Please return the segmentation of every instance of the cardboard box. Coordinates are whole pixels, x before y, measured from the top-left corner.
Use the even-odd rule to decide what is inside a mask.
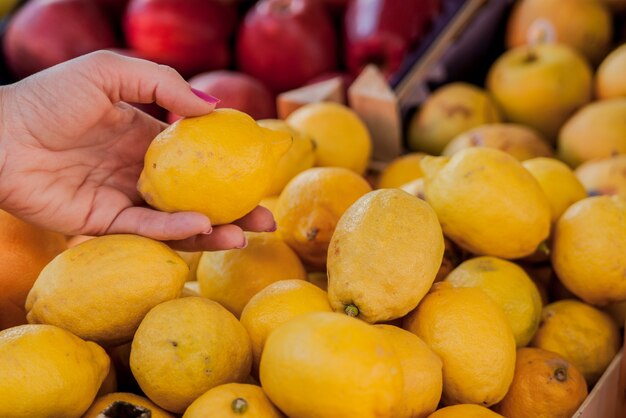
[[[623,358],[623,348],[614,359],[578,410],[572,418],[626,418],[626,409],[624,409],[624,393],[623,388],[620,392],[620,372],[626,369],[626,362]]]

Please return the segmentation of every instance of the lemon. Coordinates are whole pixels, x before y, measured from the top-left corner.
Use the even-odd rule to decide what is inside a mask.
[[[324,268],[326,264],[328,246],[337,223],[342,214],[359,198],[371,190],[370,186],[364,178],[347,169],[338,167],[321,167],[307,170],[299,174],[288,184],[279,197],[274,213],[278,228],[278,233],[287,244],[295,250],[304,262],[314,267]]]
[[[519,258],[532,254],[541,242],[548,237],[550,230],[550,208],[549,203],[539,184],[532,176],[514,157],[500,150],[488,148],[468,148],[457,153],[451,157],[425,157],[421,162],[425,175],[425,191],[426,199],[436,212],[443,229],[444,234],[464,249],[478,255],[488,255],[509,259]]]
[[[512,331],[502,310],[486,293],[477,288],[453,288],[449,283],[444,282],[436,284],[415,310],[404,319],[403,328],[416,334],[440,357],[443,363],[443,404],[471,403],[490,406],[500,401],[505,395],[513,378],[515,363],[515,341]]]
[[[354,111],[343,105],[331,102],[320,102],[304,105],[289,115],[286,122],[297,130],[310,137],[315,141],[317,166],[330,167],[343,167],[360,174],[364,172],[368,164],[372,150],[371,138],[367,127]]]
[[[202,252],[193,252],[175,251],[185,262],[189,268],[189,274],[187,280],[188,282],[197,280],[196,273],[199,262]]]
[[[561,300],[545,306],[542,315],[542,322],[532,342],[532,346],[557,353],[570,362],[582,373],[590,386],[595,383],[618,352],[620,345],[620,336],[617,326],[609,315],[595,308],[577,300]]]
[[[0,332],[0,415],[4,418],[58,418],[79,418],[86,411],[93,400],[110,367],[110,361],[104,350],[94,343],[85,341],[60,328],[49,325],[21,325]]]
[[[535,284],[522,268],[511,262],[493,257],[484,256],[471,259],[462,263],[448,275],[445,281],[456,287],[475,287],[481,289],[495,301],[502,309],[513,332],[518,348],[527,345],[535,334],[541,317],[542,305],[541,297]]]
[[[600,159],[591,160],[577,167],[575,173],[578,178],[585,188],[589,196],[602,195],[619,195],[626,198],[626,154],[618,154],[611,157]]]
[[[268,191],[272,183],[276,165],[291,143],[291,136],[285,132],[262,128],[249,116],[233,109],[218,109],[205,116],[179,120],[166,129],[153,140],[146,152],[144,166],[138,182],[138,189],[146,202],[157,209],[169,212],[194,211],[205,214],[213,224],[226,224],[242,217],[256,207]]]
[[[26,304],[28,322],[56,325],[70,331],[81,338],[108,345],[114,345],[130,341],[145,314],[153,307],[162,302],[178,297],[188,276],[189,270],[185,262],[172,250],[164,244],[147,238],[130,235],[111,235],[91,239],[65,251],[44,268],[27,297]]]
[[[622,44],[608,55],[601,63],[597,70],[595,80],[595,89],[598,99],[603,100],[618,97],[626,97],[626,84],[623,75],[626,70],[626,44]]]
[[[442,261],[444,250],[444,239],[436,214],[427,203],[399,189],[380,189],[364,195],[343,214],[337,225],[328,250],[328,295],[333,309],[370,322],[386,321],[404,316],[415,307],[428,291],[433,283]]]
[[[276,204],[278,200],[278,196],[270,196],[263,198],[259,204],[259,205],[264,207],[271,211],[270,212],[274,213],[275,211]]]
[[[626,300],[626,256],[626,198],[615,196],[598,196],[584,199],[571,206],[560,219],[555,228],[552,252],[552,261],[555,272],[567,289],[588,303],[601,305],[612,302]]]
[[[149,417],[154,418],[174,418],[174,415],[167,412],[157,406],[149,400],[141,396],[131,393],[112,393],[98,397],[81,418],[116,418],[122,416],[142,416],[140,414],[150,414]]]
[[[130,366],[133,374],[145,394],[160,407],[172,412],[181,413],[197,398],[209,389],[222,384],[243,381],[250,372],[252,357],[249,337],[243,327],[232,314],[216,302],[201,297],[186,297],[162,303],[151,310],[141,323],[133,340],[130,356]]]
[[[421,153],[409,153],[394,160],[383,170],[378,181],[378,188],[398,188],[407,183],[422,177],[423,174],[419,163],[425,154]]]
[[[403,418],[424,417],[437,409],[442,393],[442,363],[438,356],[417,336],[395,325],[375,325],[383,334],[392,347],[400,362],[404,380],[403,397],[400,403],[402,407],[400,412],[393,418]]]
[[[463,133],[451,140],[441,154],[445,156],[450,156],[465,148],[474,147],[484,147],[500,149],[510,154],[520,161],[538,157],[551,157],[553,152],[549,145],[547,140],[534,130],[526,126],[512,123],[494,123],[479,126]]]
[[[423,200],[425,200],[424,187],[424,177],[417,179],[400,186],[400,189],[406,192]]]
[[[223,418],[280,418],[285,417],[269,400],[263,391],[258,385],[230,383],[212,388],[193,402],[185,412],[182,418],[205,418],[209,416],[213,416]]]
[[[247,233],[248,244],[247,248],[204,253],[200,260],[197,274],[201,295],[220,303],[238,317],[250,299],[267,286],[280,280],[297,279],[306,280],[306,273],[297,255],[279,238],[275,234],[263,233]]]
[[[270,285],[252,297],[241,314],[241,323],[248,332],[251,340],[253,356],[253,368],[257,372],[265,342],[270,333],[284,323],[302,314],[310,312],[332,312],[326,292],[305,280],[281,280]]]
[[[494,408],[508,418],[526,418],[530,417],[571,418],[587,396],[587,387],[584,377],[573,365],[555,353],[536,348],[523,348],[518,350],[516,358],[516,368],[514,378],[506,397]]]
[[[551,210],[551,219],[554,224],[570,205],[587,197],[586,191],[571,169],[564,163],[555,159],[549,158],[535,158],[524,161],[522,164],[533,176],[538,182],[549,201]]]
[[[278,162],[272,183],[267,193],[267,196],[278,196],[289,181],[299,173],[314,166],[315,162],[315,154],[316,144],[310,137],[294,129],[284,121],[273,119],[265,119],[256,121],[262,127],[287,133],[292,136],[293,141],[291,146],[287,152],[282,156]]]
[[[438,410],[434,413],[428,416],[427,418],[505,418],[500,415],[487,408],[478,405],[468,404],[458,404],[460,405],[449,406]]]
[[[390,345],[379,330],[357,319],[335,313],[318,312],[301,315],[284,324],[271,333],[267,340],[261,361],[260,370],[261,384],[271,401],[279,407],[287,416],[301,418],[321,418],[354,417],[364,418],[395,417],[401,406],[403,379],[400,362]]]

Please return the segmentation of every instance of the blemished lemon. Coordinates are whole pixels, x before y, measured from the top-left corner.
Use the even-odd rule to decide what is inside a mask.
[[[550,230],[550,205],[540,186],[530,173],[512,156],[500,150],[489,148],[467,148],[450,157],[425,157],[421,162],[425,175],[425,198],[437,214],[445,235],[466,250],[477,255],[489,255],[507,259],[516,259],[532,254],[542,241],[548,237]]]
[[[271,402],[259,386],[248,384],[231,383],[218,386],[211,389],[194,401],[184,413],[183,418],[205,418],[211,416],[222,418],[283,418],[284,416]]]
[[[456,287],[476,287],[482,290],[494,300],[502,309],[513,332],[518,348],[527,345],[534,335],[539,325],[542,309],[542,303],[540,294],[535,284],[522,268],[512,262],[492,257],[477,257],[463,262],[448,275],[445,281]]]
[[[583,376],[573,365],[559,355],[552,352],[536,348],[522,348],[517,351],[515,375],[513,381],[506,396],[494,409],[508,418],[526,418],[530,417],[539,418],[571,418],[587,396],[587,385]]]
[[[403,328],[416,334],[440,357],[443,363],[443,404],[450,405],[461,403],[472,403],[488,407],[500,401],[505,395],[513,379],[516,347],[514,335],[501,308],[484,292],[477,288],[453,288],[449,283],[441,282],[434,285],[432,290],[421,302],[415,310],[404,318]]]
[[[138,182],[138,190],[147,203],[156,208],[167,212],[194,211],[205,214],[213,224],[226,224],[242,217],[255,208],[268,191],[272,183],[277,163],[290,147],[292,140],[288,133],[260,127],[250,116],[233,109],[218,109],[204,116],[179,120],[166,129],[153,140],[146,153],[144,167]]]
[[[571,169],[567,165],[562,162],[552,158],[535,158],[524,161],[522,164],[533,176],[537,181],[541,187],[549,201],[551,210],[551,219],[554,224],[570,205],[587,197],[586,191]]]
[[[154,403],[171,412],[182,413],[194,400],[213,387],[226,383],[243,382],[250,373],[252,358],[250,341],[246,331],[236,318],[218,303],[201,297],[185,297],[160,304],[151,310],[141,323],[133,340],[130,355],[130,366],[133,374],[143,391]]]
[[[270,285],[252,297],[243,310],[241,317],[241,323],[248,332],[251,340],[253,355],[253,370],[258,371],[262,352],[267,338],[271,332],[286,322],[302,314],[312,312],[332,312],[326,292],[305,280],[281,280]]]
[[[84,242],[63,252],[44,268],[27,297],[26,303],[27,317],[30,323],[43,323],[59,326],[84,339],[107,345],[115,345],[130,341],[145,314],[157,304],[178,297],[188,276],[189,267],[174,251],[164,244],[144,237],[123,234],[98,237]]]
[[[325,312],[316,312],[298,316],[272,332],[267,340],[261,360],[260,373],[261,384],[271,401],[289,417],[312,418],[357,417],[362,418],[395,417],[400,410],[403,393],[403,379],[400,362],[390,345],[378,329],[362,321],[342,314]]]
[[[359,318],[371,323],[386,321],[402,317],[415,308],[430,288],[434,281],[442,261],[444,250],[443,234],[435,213],[427,203],[399,189],[379,189],[366,194],[354,203],[339,220],[328,249],[328,296],[334,310]]]
[[[558,221],[554,234],[552,249],[552,261],[555,272],[567,289],[588,303],[602,305],[612,302],[626,300],[626,280],[624,280],[626,268],[626,198],[618,196],[599,196],[584,199],[571,206]]]
[[[291,146],[287,152],[278,161],[271,186],[267,192],[267,196],[278,196],[289,181],[299,173],[314,166],[316,157],[315,154],[316,145],[312,138],[296,130],[284,121],[275,119],[264,119],[256,121],[259,125],[266,128],[285,132],[291,135],[293,141]]]
[[[382,172],[378,181],[377,188],[398,188],[407,183],[422,177],[423,173],[419,162],[426,154],[420,153],[410,153],[394,159]]]
[[[112,393],[98,397],[81,418],[114,418],[120,416],[135,416],[133,414],[141,413],[145,414],[149,413],[151,418],[173,418],[175,416],[160,408],[148,399],[132,393]]]
[[[582,164],[576,168],[575,174],[586,190],[589,196],[602,195],[619,195],[626,198],[626,154],[618,154],[607,158],[592,160]]]
[[[343,105],[331,102],[320,102],[304,105],[289,115],[286,122],[297,130],[312,138],[316,145],[315,153],[318,166],[327,167],[343,167],[351,170],[359,174],[363,174],[368,164],[372,150],[371,138],[367,127],[354,111]]]
[[[542,322],[531,344],[533,346],[556,353],[572,363],[583,375],[591,387],[600,377],[619,350],[620,344],[620,334],[617,326],[609,315],[591,306],[576,300],[561,300],[545,306],[542,313]]]
[[[299,174],[288,184],[279,197],[274,213],[278,228],[278,234],[300,257],[305,263],[314,267],[325,268],[329,243],[334,232],[337,222],[346,210],[360,197],[371,191],[371,187],[364,178],[346,168],[336,167],[319,167],[307,170]]]
[[[393,418],[405,418],[424,417],[437,409],[442,393],[442,363],[439,357],[418,337],[414,334],[396,326],[380,324],[376,326],[383,334],[392,347],[400,362],[404,380],[403,397],[401,401],[401,411]]]
[[[293,279],[306,280],[306,272],[296,253],[275,234],[265,233],[247,233],[248,244],[246,248],[203,253],[199,265],[197,274],[201,295],[221,304],[239,318],[246,305],[252,297],[269,285],[280,280],[288,280]]]
[[[479,405],[469,404],[460,404],[458,405],[450,406],[442,408],[427,417],[428,418],[505,418],[501,415],[496,413],[489,409]]]
[[[30,417],[47,418],[79,418],[86,411],[93,400],[110,367],[110,361],[105,351],[95,343],[85,341],[65,330],[51,325],[21,325],[0,332],[0,415],[4,418],[26,418]]]

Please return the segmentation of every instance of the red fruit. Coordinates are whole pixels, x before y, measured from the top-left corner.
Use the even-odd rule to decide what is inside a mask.
[[[240,29],[237,45],[237,58],[241,70],[254,76],[275,92],[280,92],[301,86],[314,77],[325,72],[335,70],[337,63],[336,34],[330,17],[320,2],[307,0],[262,0],[249,11]]]
[[[196,76],[189,80],[191,87],[221,99],[216,108],[233,108],[246,113],[257,120],[259,119],[274,118],[276,115],[276,109],[275,100],[273,96],[265,86],[259,81],[248,75],[242,73],[222,70],[201,74]],[[172,123],[181,117],[170,113],[168,117],[168,122]]]
[[[153,61],[171,66],[187,77],[208,70],[224,68],[230,64],[229,42],[235,27],[236,19],[236,10],[231,6],[216,0],[131,0],[128,6],[124,23],[124,31],[128,45]]]
[[[5,56],[9,67],[15,75],[21,78],[57,64],[90,52],[116,46],[115,36],[106,15],[93,2],[84,0],[30,0],[18,11],[9,23],[4,39]]]

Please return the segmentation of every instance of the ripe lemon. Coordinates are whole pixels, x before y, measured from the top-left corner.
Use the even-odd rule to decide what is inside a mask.
[[[364,173],[370,158],[372,147],[370,135],[366,126],[354,111],[343,105],[331,102],[320,102],[305,105],[295,111],[288,116],[286,122],[297,130],[310,137],[315,141],[316,147],[315,153],[318,166],[329,167],[343,167],[360,174]]]
[[[423,173],[419,162],[427,154],[419,153],[409,153],[394,160],[383,170],[378,181],[378,188],[398,188],[407,183],[422,177]]]
[[[383,334],[391,346],[400,361],[404,383],[403,396],[400,403],[402,407],[400,412],[393,418],[404,418],[423,417],[437,409],[442,393],[442,361],[418,336],[393,325],[375,325]]]
[[[131,393],[112,393],[98,397],[81,418],[114,418],[120,416],[138,416],[138,414],[148,414],[152,418],[175,418],[173,415],[162,409],[149,400],[141,396]]]
[[[589,196],[602,195],[619,195],[626,198],[626,154],[618,154],[608,158],[591,160],[577,167],[575,174],[585,188]]]
[[[465,249],[477,255],[488,255],[509,259],[519,258],[532,254],[540,243],[548,237],[550,230],[550,208],[548,200],[538,183],[526,169],[512,156],[502,151],[489,148],[468,148],[457,153],[451,157],[425,157],[421,163],[425,173],[425,193],[427,202],[431,205],[437,214],[445,235]]]
[[[133,374],[145,394],[160,407],[172,412],[181,413],[197,398],[209,389],[222,384],[234,382],[241,382],[249,375],[252,357],[249,337],[243,327],[232,314],[216,302],[201,297],[185,297],[160,304],[151,310],[141,323],[133,340],[130,356],[130,366]]]
[[[460,405],[449,406],[438,410],[434,413],[428,416],[427,418],[505,418],[491,410],[481,406],[472,404],[458,404]]]
[[[372,323],[400,318],[416,307],[432,285],[441,264],[444,251],[444,239],[436,214],[427,203],[399,189],[380,189],[368,193],[355,202],[343,215],[337,225],[328,249],[328,295],[333,309]]]
[[[275,234],[263,233],[247,233],[248,244],[247,248],[204,253],[201,257],[197,273],[201,295],[218,302],[238,317],[251,298],[267,286],[280,280],[299,279],[306,280],[306,272],[296,254],[279,238]]]
[[[108,345],[115,345],[130,341],[145,314],[157,304],[178,297],[188,276],[189,270],[185,262],[172,250],[164,244],[144,237],[129,235],[109,235],[89,240],[65,251],[44,268],[27,297],[26,304],[28,322],[56,325],[70,331],[81,338]]]
[[[542,313],[542,322],[531,344],[533,346],[559,354],[574,365],[584,376],[590,386],[597,381],[618,352],[620,345],[620,336],[617,326],[609,315],[597,309],[582,302],[574,300],[561,300],[545,306]]]
[[[370,186],[364,178],[347,169],[338,167],[321,167],[307,170],[299,174],[288,184],[279,197],[274,213],[278,228],[278,233],[287,244],[295,250],[304,262],[314,267],[324,268],[326,264],[328,246],[338,221],[345,211],[359,198],[371,190]]]
[[[395,417],[401,406],[403,379],[400,362],[390,345],[379,330],[359,320],[342,314],[323,312],[316,312],[298,316],[275,330],[267,339],[260,366],[260,378],[262,386],[270,399],[288,416],[300,418],[321,418],[354,417],[364,418]]]
[[[522,348],[517,351],[515,374],[513,381],[506,396],[494,409],[508,418],[548,417],[553,418],[571,418],[587,396],[587,386],[584,378],[580,372],[565,359],[554,353],[536,348]]]
[[[571,206],[558,221],[554,235],[552,250],[552,261],[555,272],[563,284],[573,293],[588,303],[601,305],[611,302],[626,300],[626,245],[626,198],[615,196],[598,196],[584,199]]]
[[[595,89],[598,99],[603,100],[618,97],[626,97],[626,84],[623,75],[626,70],[626,44],[623,44],[610,53],[602,62],[598,68],[596,73],[595,84]]]
[[[263,198],[259,204],[259,205],[264,207],[271,211],[270,212],[274,213],[275,211],[276,204],[278,200],[278,196],[270,196]]]
[[[248,332],[252,343],[253,361],[253,368],[257,373],[265,342],[270,333],[284,323],[302,314],[312,312],[332,312],[326,292],[305,280],[281,280],[268,286],[251,298],[241,314],[241,323]]]
[[[110,360],[104,350],[94,343],[85,341],[62,329],[51,325],[21,325],[0,332],[0,415],[4,418],[22,418],[31,417],[52,418],[56,417],[79,418],[86,411],[93,400],[110,367]]]
[[[493,257],[478,257],[466,261],[462,263],[448,275],[445,281],[456,287],[476,287],[482,290],[494,300],[502,309],[513,332],[518,348],[527,345],[535,334],[541,317],[542,305],[541,297],[535,284],[522,268],[511,262]]]
[[[186,282],[197,281],[196,273],[199,262],[202,252],[192,252],[176,251],[177,254],[185,261],[189,268],[189,274]]]
[[[513,378],[515,362],[515,339],[502,309],[482,290],[475,288],[453,288],[449,283],[444,282],[436,284],[415,310],[404,319],[403,327],[419,336],[443,361],[443,404],[472,403],[487,406],[497,403],[504,397]]]
[[[218,109],[205,116],[179,120],[166,129],[153,140],[146,152],[144,166],[137,188],[147,203],[160,210],[171,212],[184,211],[195,211],[205,214],[213,224],[226,224],[240,218],[255,208],[270,188],[278,161],[291,145],[291,136],[285,132],[262,128],[249,116],[233,109]]]
[[[284,416],[270,401],[260,387],[255,385],[247,384],[230,383],[218,386],[211,389],[194,401],[184,413],[183,418],[205,418],[211,416],[222,418],[283,418]]]

